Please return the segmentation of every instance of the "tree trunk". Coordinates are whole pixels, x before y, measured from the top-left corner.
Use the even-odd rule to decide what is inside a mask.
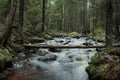
[[[7,43],[9,38],[10,38],[10,34],[11,36],[13,26],[12,26],[15,14],[17,5],[17,0],[10,0],[12,1],[11,4],[11,8],[10,13],[8,17],[7,29],[2,38],[2,42],[1,43],[2,46],[6,46]]]
[[[40,31],[44,32],[45,26],[45,6],[46,0],[43,0],[43,4],[42,11],[42,30]]]
[[[8,0],[7,3],[7,14],[6,15],[8,16],[10,12],[11,8],[11,0]]]
[[[106,52],[108,53],[110,49],[111,51],[112,45],[112,33],[113,23],[112,19],[113,13],[113,5],[112,7],[113,1],[111,0],[106,0]]]
[[[119,15],[117,13],[115,16],[115,39],[119,40],[120,39],[119,34],[120,34],[119,27],[119,20],[120,22]]]
[[[24,0],[19,0],[19,28],[20,38],[20,42],[22,45],[23,41],[23,31],[24,19]]]

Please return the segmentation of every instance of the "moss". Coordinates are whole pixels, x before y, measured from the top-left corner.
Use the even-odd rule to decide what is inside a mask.
[[[93,65],[89,65],[86,69],[88,73],[88,75],[89,73],[91,77],[96,75],[98,73],[98,69]]]
[[[5,59],[5,55],[3,54],[1,48],[0,51],[0,62],[1,62]]]
[[[98,80],[96,79],[101,78],[101,72],[104,71],[104,67],[105,69],[107,65],[105,64],[107,63],[105,59],[106,58],[101,57],[103,56],[103,54],[97,53],[91,58],[91,63],[90,64],[86,69],[90,77],[90,80]]]
[[[5,48],[0,50],[0,54],[2,55],[1,58],[3,60],[10,61],[14,60],[13,59],[9,51],[7,51],[9,50]]]
[[[10,53],[13,53],[13,49],[8,46],[6,47]]]
[[[74,38],[79,38],[80,36],[80,34],[76,32],[73,32],[71,33],[67,36]]]
[[[30,39],[29,38],[29,42],[34,43],[40,43],[45,41],[45,39],[44,38],[34,37]]]
[[[95,36],[94,35],[94,39],[99,42],[105,42],[105,35],[103,34],[99,34]]]
[[[13,59],[11,54],[8,49],[4,48],[6,49],[3,49],[3,53],[7,56],[7,61],[12,61]]]
[[[50,35],[48,34],[45,34],[44,37],[45,39],[50,40],[54,38]]]
[[[4,48],[0,49],[0,71],[4,68],[9,67],[11,66],[6,66],[10,63],[12,65],[13,58],[12,57],[12,51],[10,54],[10,52],[7,48]]]
[[[102,56],[102,54],[98,53],[96,53],[94,57],[91,58],[91,64],[98,65],[106,63],[106,60],[100,56]]]

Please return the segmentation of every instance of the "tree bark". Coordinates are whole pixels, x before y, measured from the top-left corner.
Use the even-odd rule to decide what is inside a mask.
[[[111,0],[106,0],[106,52],[108,53],[110,49],[111,51],[112,45],[112,34],[113,24],[113,20],[112,22],[113,18],[112,20],[113,12],[113,8],[112,4],[113,6],[113,1]]]
[[[7,3],[7,14],[6,15],[8,16],[10,12],[11,8],[11,0],[8,0]]]
[[[120,19],[119,16],[116,12],[115,17],[115,39],[119,40],[120,39],[119,35],[120,33],[119,29],[119,25],[120,21],[119,23]]]
[[[22,45],[23,41],[23,31],[24,19],[24,0],[19,0],[19,28],[20,38],[20,42]]]
[[[43,2],[42,13],[42,30],[40,31],[44,32],[45,26],[45,6],[46,0],[43,0],[42,4]]]
[[[11,36],[13,26],[12,26],[15,14],[17,5],[17,0],[10,0],[12,1],[11,4],[11,8],[8,18],[7,29],[2,38],[2,42],[1,43],[2,46],[6,46],[7,43],[9,38],[10,38],[10,34]]]

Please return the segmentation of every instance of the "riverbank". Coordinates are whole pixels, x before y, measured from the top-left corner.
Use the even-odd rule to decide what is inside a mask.
[[[89,65],[86,70],[87,70],[87,71],[89,75],[89,79],[92,80],[98,80],[96,79],[103,80],[120,80],[120,76],[119,78],[120,72],[120,48],[115,48],[108,53],[104,53],[102,54],[98,53],[92,58],[90,63],[89,64]]]

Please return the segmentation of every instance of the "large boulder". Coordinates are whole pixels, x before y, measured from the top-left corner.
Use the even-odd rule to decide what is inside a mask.
[[[71,32],[69,35],[69,37],[75,38],[79,38],[80,36],[80,34],[76,32]]]
[[[5,49],[0,49],[0,70],[2,70],[4,68],[11,67],[12,66],[12,62],[13,60],[12,55],[8,49],[4,48]]]

